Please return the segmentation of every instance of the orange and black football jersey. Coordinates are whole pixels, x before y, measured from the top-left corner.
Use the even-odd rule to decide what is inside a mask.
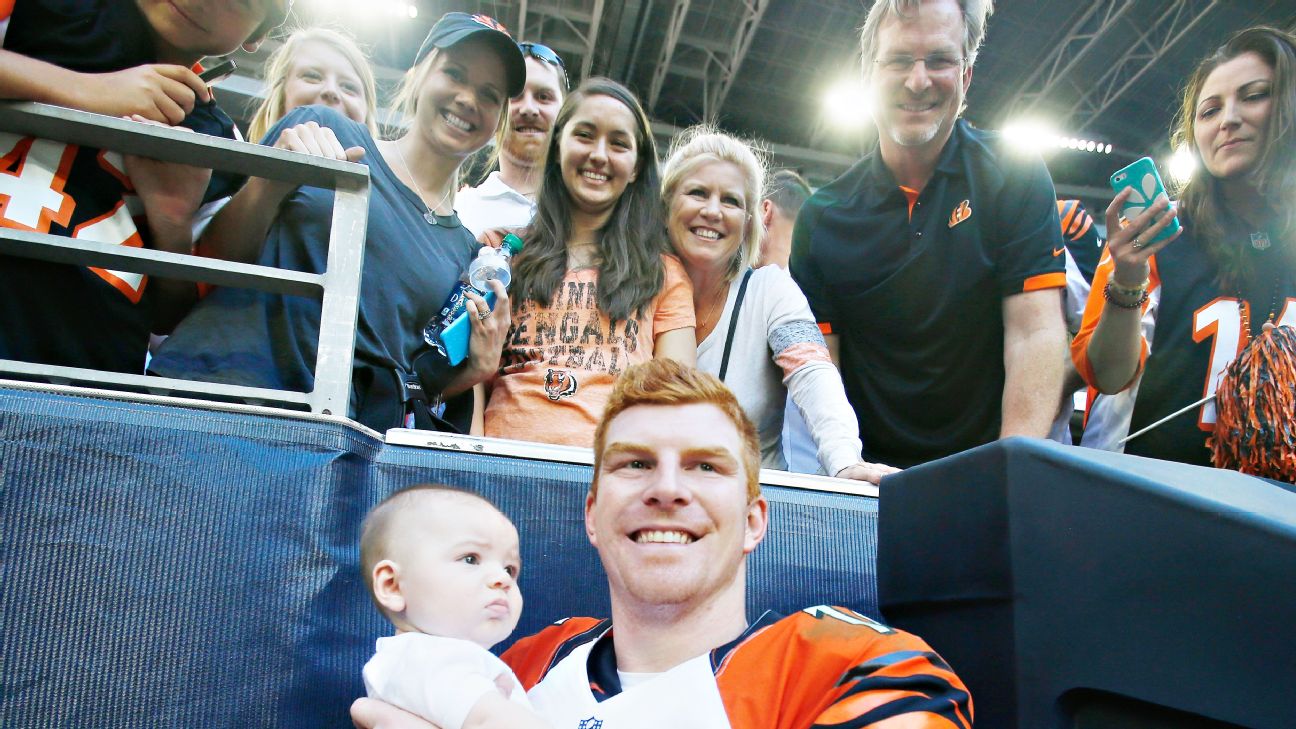
[[[965,686],[946,663],[919,638],[877,623],[844,607],[816,606],[786,617],[767,612],[733,642],[703,654],[623,691],[616,667],[611,621],[586,618],[567,619],[515,644],[502,656],[528,690],[533,706],[557,729],[643,729],[660,727],[710,729],[807,729],[811,727],[861,728],[903,726],[909,729],[965,729],[972,726],[972,700]]]
[[[1191,219],[1182,211],[1178,214],[1184,230],[1180,237],[1152,257],[1148,301],[1143,305],[1141,375],[1130,424],[1130,434],[1214,393],[1220,376],[1250,339],[1242,329],[1245,312],[1254,336],[1272,314],[1274,323],[1296,327],[1296,272],[1285,262],[1283,246],[1296,245],[1296,241],[1283,241],[1267,234],[1253,247],[1245,237],[1238,242],[1254,260],[1254,275],[1237,287],[1222,287],[1217,280],[1217,266],[1195,237]],[[1126,453],[1207,466],[1211,465],[1206,439],[1215,429],[1215,405],[1212,400],[1127,442]],[[1072,356],[1078,371],[1092,385],[1095,380],[1087,349],[1105,306],[1103,290],[1115,266],[1106,254],[1098,267],[1080,331],[1072,342]]]

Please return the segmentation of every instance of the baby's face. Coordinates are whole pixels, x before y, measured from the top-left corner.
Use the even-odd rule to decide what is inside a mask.
[[[426,634],[470,640],[488,649],[511,634],[521,616],[522,598],[516,582],[520,566],[519,535],[510,521],[491,506],[472,497],[453,496],[421,499],[403,518],[403,535],[393,560],[398,567],[405,608],[402,621],[410,628]]]

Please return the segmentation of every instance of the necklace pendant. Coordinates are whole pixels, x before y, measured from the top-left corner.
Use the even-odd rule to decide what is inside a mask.
[[[1251,247],[1258,251],[1263,251],[1271,248],[1271,242],[1267,232],[1262,231],[1260,232],[1254,232],[1250,234]]]
[[[423,217],[428,224],[433,225],[437,225],[437,216],[433,210],[429,209],[423,215]]]

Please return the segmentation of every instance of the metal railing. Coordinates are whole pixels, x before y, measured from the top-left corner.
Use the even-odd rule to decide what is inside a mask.
[[[76,110],[33,103],[0,103],[0,131],[223,171],[335,190],[326,272],[314,274],[4,228],[0,228],[0,254],[228,286],[321,299],[321,319],[313,391],[299,392],[209,383],[0,359],[0,373],[60,383],[75,382],[145,390],[155,393],[175,393],[308,407],[313,413],[347,416],[369,197],[368,167],[258,145],[139,123]]]

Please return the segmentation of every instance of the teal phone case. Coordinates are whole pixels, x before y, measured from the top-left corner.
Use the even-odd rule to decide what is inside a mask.
[[[1111,174],[1110,182],[1112,189],[1118,194],[1126,188],[1133,188],[1133,192],[1123,207],[1122,214],[1126,220],[1131,220],[1153,204],[1158,197],[1166,192],[1163,182],[1152,159],[1148,157],[1144,157]],[[1162,241],[1178,232],[1182,228],[1177,218],[1152,240],[1143,243],[1150,244]]]
[[[451,365],[456,366],[462,362],[467,356],[469,339],[471,334],[471,324],[468,319],[471,315],[468,311],[464,311],[449,325],[444,328],[439,336]],[[484,293],[484,299],[493,311],[496,297],[492,290]]]

